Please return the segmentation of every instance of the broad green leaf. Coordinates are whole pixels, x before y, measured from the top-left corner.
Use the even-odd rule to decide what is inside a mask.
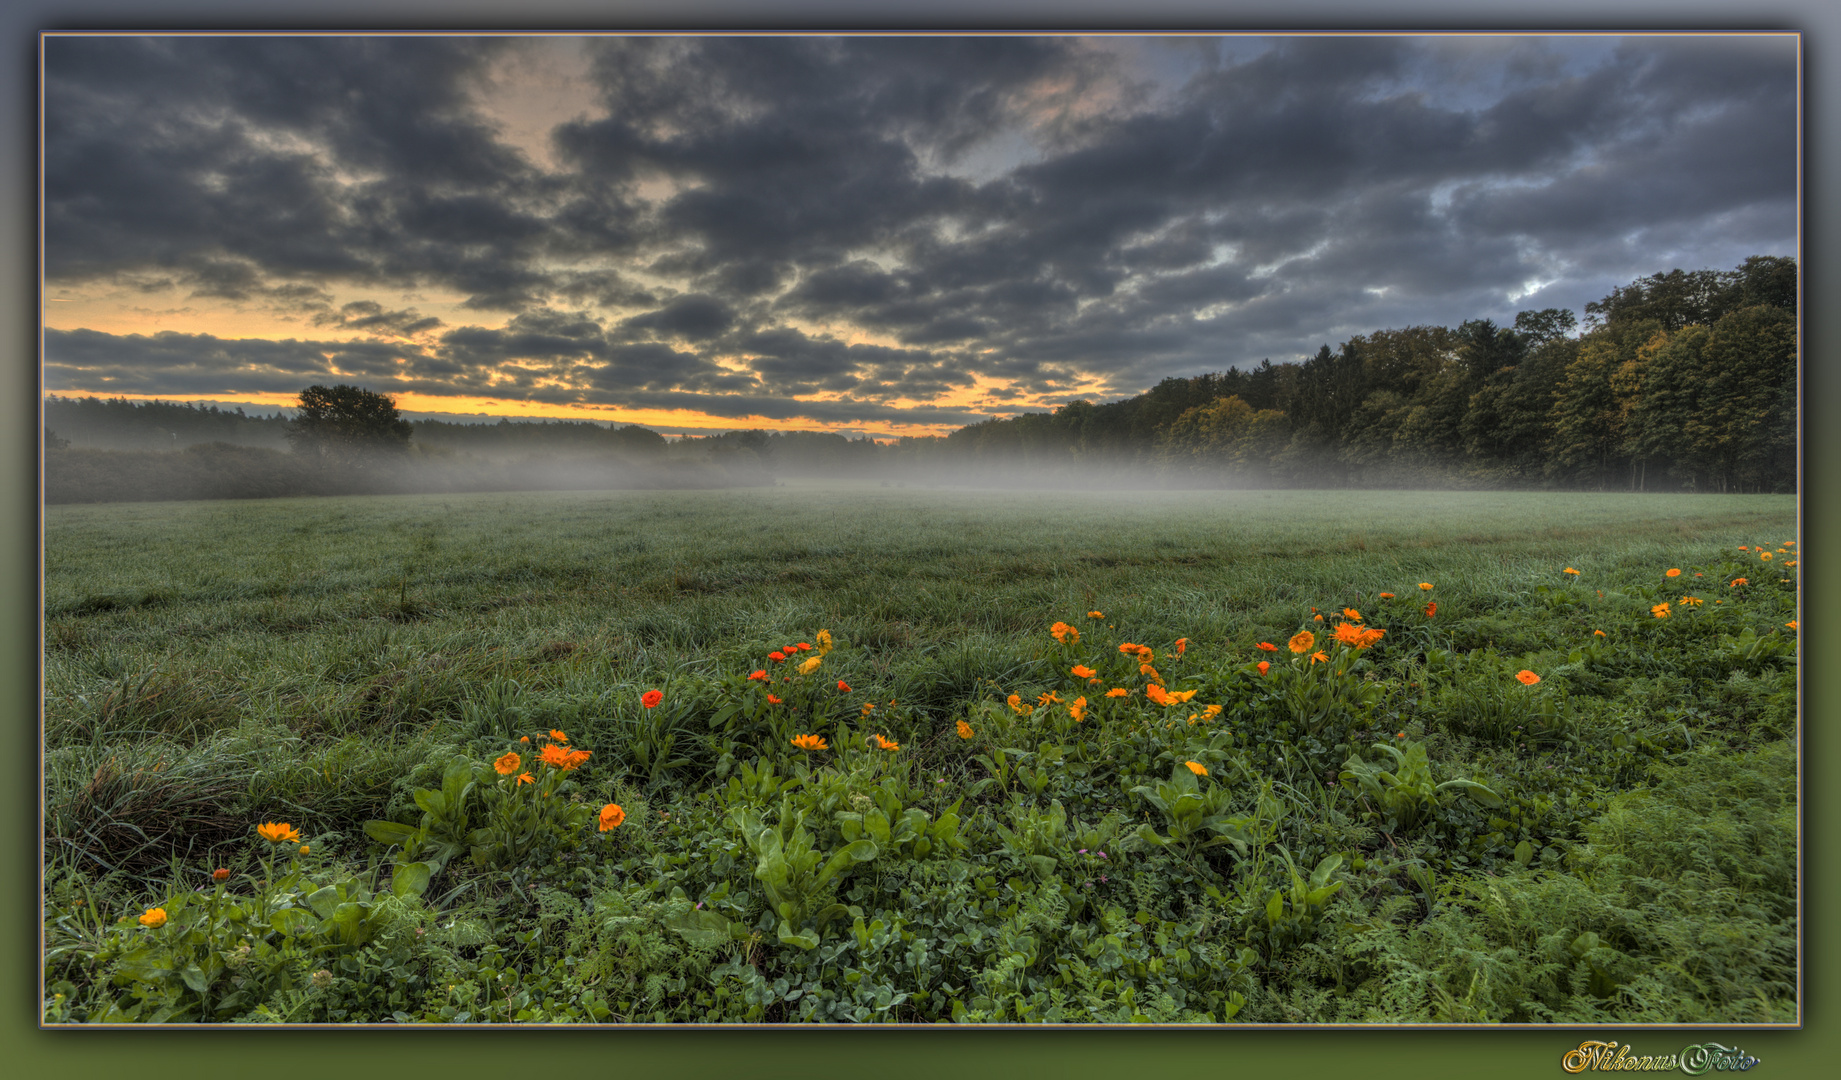
[[[414,862],[396,865],[392,875],[392,892],[396,897],[421,896],[426,892],[432,876],[432,868],[426,862]]]

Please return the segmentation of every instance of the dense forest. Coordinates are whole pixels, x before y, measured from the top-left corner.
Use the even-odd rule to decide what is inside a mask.
[[[849,439],[836,434],[751,430],[670,441],[645,427],[557,421],[483,424],[413,421],[406,454],[368,467],[333,470],[288,453],[291,420],[194,405],[48,397],[45,404],[47,502],[379,492],[764,484],[779,476],[845,476],[934,483],[1066,482],[1255,487],[1484,487],[1655,491],[1794,492],[1797,473],[1797,271],[1794,259],[1754,255],[1732,271],[1672,271],[1642,278],[1586,306],[1583,328],[1566,308],[1521,312],[1507,328],[1487,320],[1379,331],[1321,349],[1308,360],[1164,380],[1142,395],[1107,403],[1074,400],[1052,411],[984,421],[937,438]]]

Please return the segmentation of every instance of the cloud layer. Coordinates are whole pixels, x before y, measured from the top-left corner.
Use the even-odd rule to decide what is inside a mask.
[[[1040,402],[1135,393],[1161,378],[1294,357],[1360,332],[1582,304],[1637,276],[1671,268],[1730,267],[1751,253],[1794,254],[1796,219],[1796,55],[1793,37],[1681,36],[1623,38],[606,37],[585,39],[422,37],[51,37],[45,45],[46,284],[72,294],[165,292],[292,320],[293,339],[240,338],[215,331],[111,334],[68,325],[47,335],[46,386],[152,394],[288,392],[335,377],[385,390],[845,425],[955,424]],[[526,107],[547,77],[564,106]]]

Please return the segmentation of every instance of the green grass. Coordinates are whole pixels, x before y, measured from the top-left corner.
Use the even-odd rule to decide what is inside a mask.
[[[48,1015],[55,1019],[229,1019],[754,1020],[1780,1022],[1794,1019],[1795,598],[1794,573],[1739,549],[1794,537],[1792,497],[1386,492],[975,492],[793,483],[743,491],[553,493],[48,507],[45,540]],[[415,790],[437,788],[451,760],[483,763],[556,726],[594,754],[570,780],[571,799],[622,804],[629,821],[609,836],[545,840],[510,867],[454,858],[423,893],[379,905],[365,944],[284,935],[230,996],[194,988],[136,950],[160,933],[111,921],[172,898],[217,864],[251,869],[253,822],[285,819],[312,838],[309,878],[387,891],[394,854],[366,838],[366,820],[418,821]],[[820,928],[804,908],[788,931],[822,938],[815,949],[781,939],[740,813],[802,829],[824,854],[848,844],[848,816],[882,805],[961,820],[957,843],[923,855],[896,842],[808,893],[852,909]],[[1346,760],[1380,739],[1425,747],[1433,781],[1467,777],[1504,796],[1499,807],[1441,793],[1400,819],[1338,779]],[[1339,684],[1293,662],[1283,643],[1347,606],[1390,632]],[[1177,827],[1146,794],[1194,759],[1241,843],[1168,845]],[[1149,643],[1168,685],[1224,708],[1220,719],[1162,727],[1118,641]],[[840,645],[776,713],[745,676],[822,628]],[[1019,717],[1002,699],[1053,692],[1094,702],[1080,725],[1056,705]],[[1066,674],[1079,661],[1138,689],[1121,705]],[[839,743],[812,761],[784,744],[791,725]],[[1334,886],[1320,902],[1292,896],[1291,866]],[[842,745],[875,730],[904,748],[882,757]],[[743,779],[768,765],[799,780],[782,793]],[[1046,628],[1059,619],[1082,627],[1081,647],[1056,645]],[[1309,692],[1328,695],[1318,720],[1297,712]],[[638,692],[657,687],[668,705],[646,711]]]

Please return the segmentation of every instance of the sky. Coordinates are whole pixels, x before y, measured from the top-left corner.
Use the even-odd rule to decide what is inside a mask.
[[[769,427],[888,437],[939,434],[988,418],[1137,395],[1164,378],[1296,360],[1361,333],[1584,305],[1639,277],[1671,269],[1730,269],[1752,254],[1797,255],[1798,43],[1793,35],[1130,36],[48,36],[43,43],[44,387],[47,392],[285,408],[310,384],[351,383],[394,396],[409,417],[591,419],[677,433]]]

